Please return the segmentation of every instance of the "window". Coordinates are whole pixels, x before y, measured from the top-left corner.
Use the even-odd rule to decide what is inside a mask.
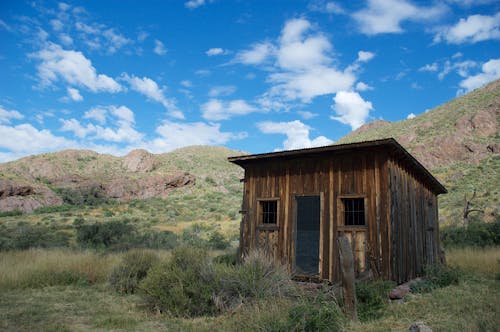
[[[344,217],[344,226],[361,226],[365,225],[364,198],[342,198]]]
[[[277,200],[261,200],[260,202],[259,200],[260,206],[260,218],[261,224],[277,224],[277,207],[278,203]]]

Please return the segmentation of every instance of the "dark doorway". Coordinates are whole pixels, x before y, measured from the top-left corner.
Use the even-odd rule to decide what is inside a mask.
[[[295,273],[299,275],[315,275],[319,274],[319,251],[320,229],[320,196],[296,196],[297,209],[296,232],[296,242]]]

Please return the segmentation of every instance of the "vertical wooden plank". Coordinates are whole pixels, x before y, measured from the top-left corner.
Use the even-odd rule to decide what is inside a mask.
[[[284,247],[285,260],[290,272],[291,272],[290,246],[290,239],[291,231],[290,224],[291,226],[290,217],[290,165],[288,164],[286,168],[285,179],[284,203],[284,228],[283,233],[284,243],[283,247]]]
[[[326,271],[323,265],[323,253],[325,237],[324,235],[326,230],[325,224],[324,209],[324,195],[321,191],[320,196],[320,226],[319,247],[319,263],[318,261],[319,267],[319,274],[321,278],[325,278],[325,271]]]
[[[382,272],[381,260],[382,256],[382,236],[381,232],[382,232],[380,225],[381,221],[381,214],[382,210],[381,201],[381,191],[380,176],[381,168],[379,158],[380,158],[377,152],[374,157],[374,166],[375,196],[375,222],[376,242],[374,250],[374,254],[376,258],[377,262],[376,263],[378,271]]]
[[[335,222],[334,213],[334,164],[333,160],[329,160],[329,191],[328,195],[329,201],[329,235],[330,239],[329,246],[329,281],[332,282],[334,281],[334,265],[335,259],[334,252],[335,234],[335,230],[334,226]]]

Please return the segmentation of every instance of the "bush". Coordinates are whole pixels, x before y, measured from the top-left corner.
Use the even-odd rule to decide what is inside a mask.
[[[454,284],[458,284],[460,276],[460,272],[458,269],[445,266],[441,265],[430,265],[432,266],[427,266],[424,270],[425,277],[421,280],[417,282],[411,284],[411,291],[415,293],[422,293],[429,292],[435,289],[445,287]]]
[[[138,248],[161,249],[172,249],[178,246],[179,240],[178,236],[174,233],[170,231],[158,231],[148,230],[143,233],[136,236],[134,240],[134,247]]]
[[[294,291],[290,275],[285,267],[276,263],[273,257],[269,255],[264,251],[256,250],[245,256],[242,264],[236,266],[233,273],[227,276],[222,287],[226,287],[228,291],[236,292],[241,298],[253,298],[282,297],[290,294]]]
[[[209,264],[208,257],[206,251],[201,249],[186,247],[182,247],[174,250],[169,260],[152,268],[145,279],[141,282],[140,286],[146,303],[151,309],[167,313],[179,317],[192,317],[204,315],[212,315],[217,311],[213,301],[213,295],[216,289],[216,280],[213,265]]]
[[[107,203],[111,203],[113,201],[106,197],[105,193],[103,188],[99,186],[94,186],[87,188],[81,188],[77,190],[69,188],[54,188],[55,192],[60,195],[64,203],[69,205],[84,206],[95,206]]]
[[[140,281],[146,277],[150,268],[159,262],[159,258],[153,253],[145,251],[136,250],[125,253],[121,262],[112,272],[109,279],[111,286],[118,292],[124,294],[131,294],[135,293],[140,282]]]
[[[23,214],[23,212],[19,210],[13,210],[11,211],[0,211],[0,218],[3,217],[5,217],[18,216]]]
[[[215,231],[210,234],[208,241],[208,245],[213,249],[219,250],[223,250],[228,248],[230,244],[228,240],[218,231]]]
[[[288,314],[288,326],[283,330],[296,331],[341,331],[343,318],[342,313],[334,297],[321,291],[315,298],[305,298],[296,305],[291,308]]]
[[[242,265],[234,265],[222,264],[217,267],[217,274],[219,282],[216,295],[214,298],[215,303],[219,311],[227,311],[246,301],[252,301],[258,299],[285,297],[296,293],[294,286],[285,267],[277,264],[272,257],[268,255],[263,251],[252,251],[244,259]]]
[[[69,245],[69,236],[67,233],[55,230],[52,228],[44,225],[36,224],[30,224],[26,222],[19,222],[15,225],[9,226],[2,226],[0,229],[0,250],[4,251],[7,250],[23,250],[31,248],[47,248],[64,247]]]
[[[457,247],[474,246],[478,247],[495,246],[500,246],[500,220],[496,220],[496,221],[489,223],[479,221],[471,223],[466,227],[451,226],[443,229],[440,233],[442,242],[445,247]]]
[[[105,248],[122,249],[131,247],[136,232],[135,227],[126,222],[121,221],[97,222],[85,224],[81,218],[73,222],[76,229],[76,240],[82,247],[95,248]]]
[[[393,282],[387,281],[371,281],[369,282],[360,282],[356,284],[356,295],[358,306],[358,316],[361,322],[365,322],[370,320],[379,318],[383,313],[388,304],[388,295],[390,291],[395,285]]]
[[[214,263],[227,265],[231,266],[235,266],[237,263],[237,257],[235,252],[232,252],[223,254],[220,255],[215,257],[213,260]]]

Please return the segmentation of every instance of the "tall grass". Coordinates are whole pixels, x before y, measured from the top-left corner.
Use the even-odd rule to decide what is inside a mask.
[[[446,251],[446,258],[449,265],[477,275],[489,278],[494,278],[500,275],[500,247],[482,248],[472,248],[460,248],[450,249]]]
[[[85,284],[105,282],[111,271],[120,260],[120,254],[112,254],[104,255],[89,251],[73,251],[65,249],[52,250],[34,249],[23,251],[0,252],[0,289],[35,288],[56,285],[78,284],[79,283]]]

